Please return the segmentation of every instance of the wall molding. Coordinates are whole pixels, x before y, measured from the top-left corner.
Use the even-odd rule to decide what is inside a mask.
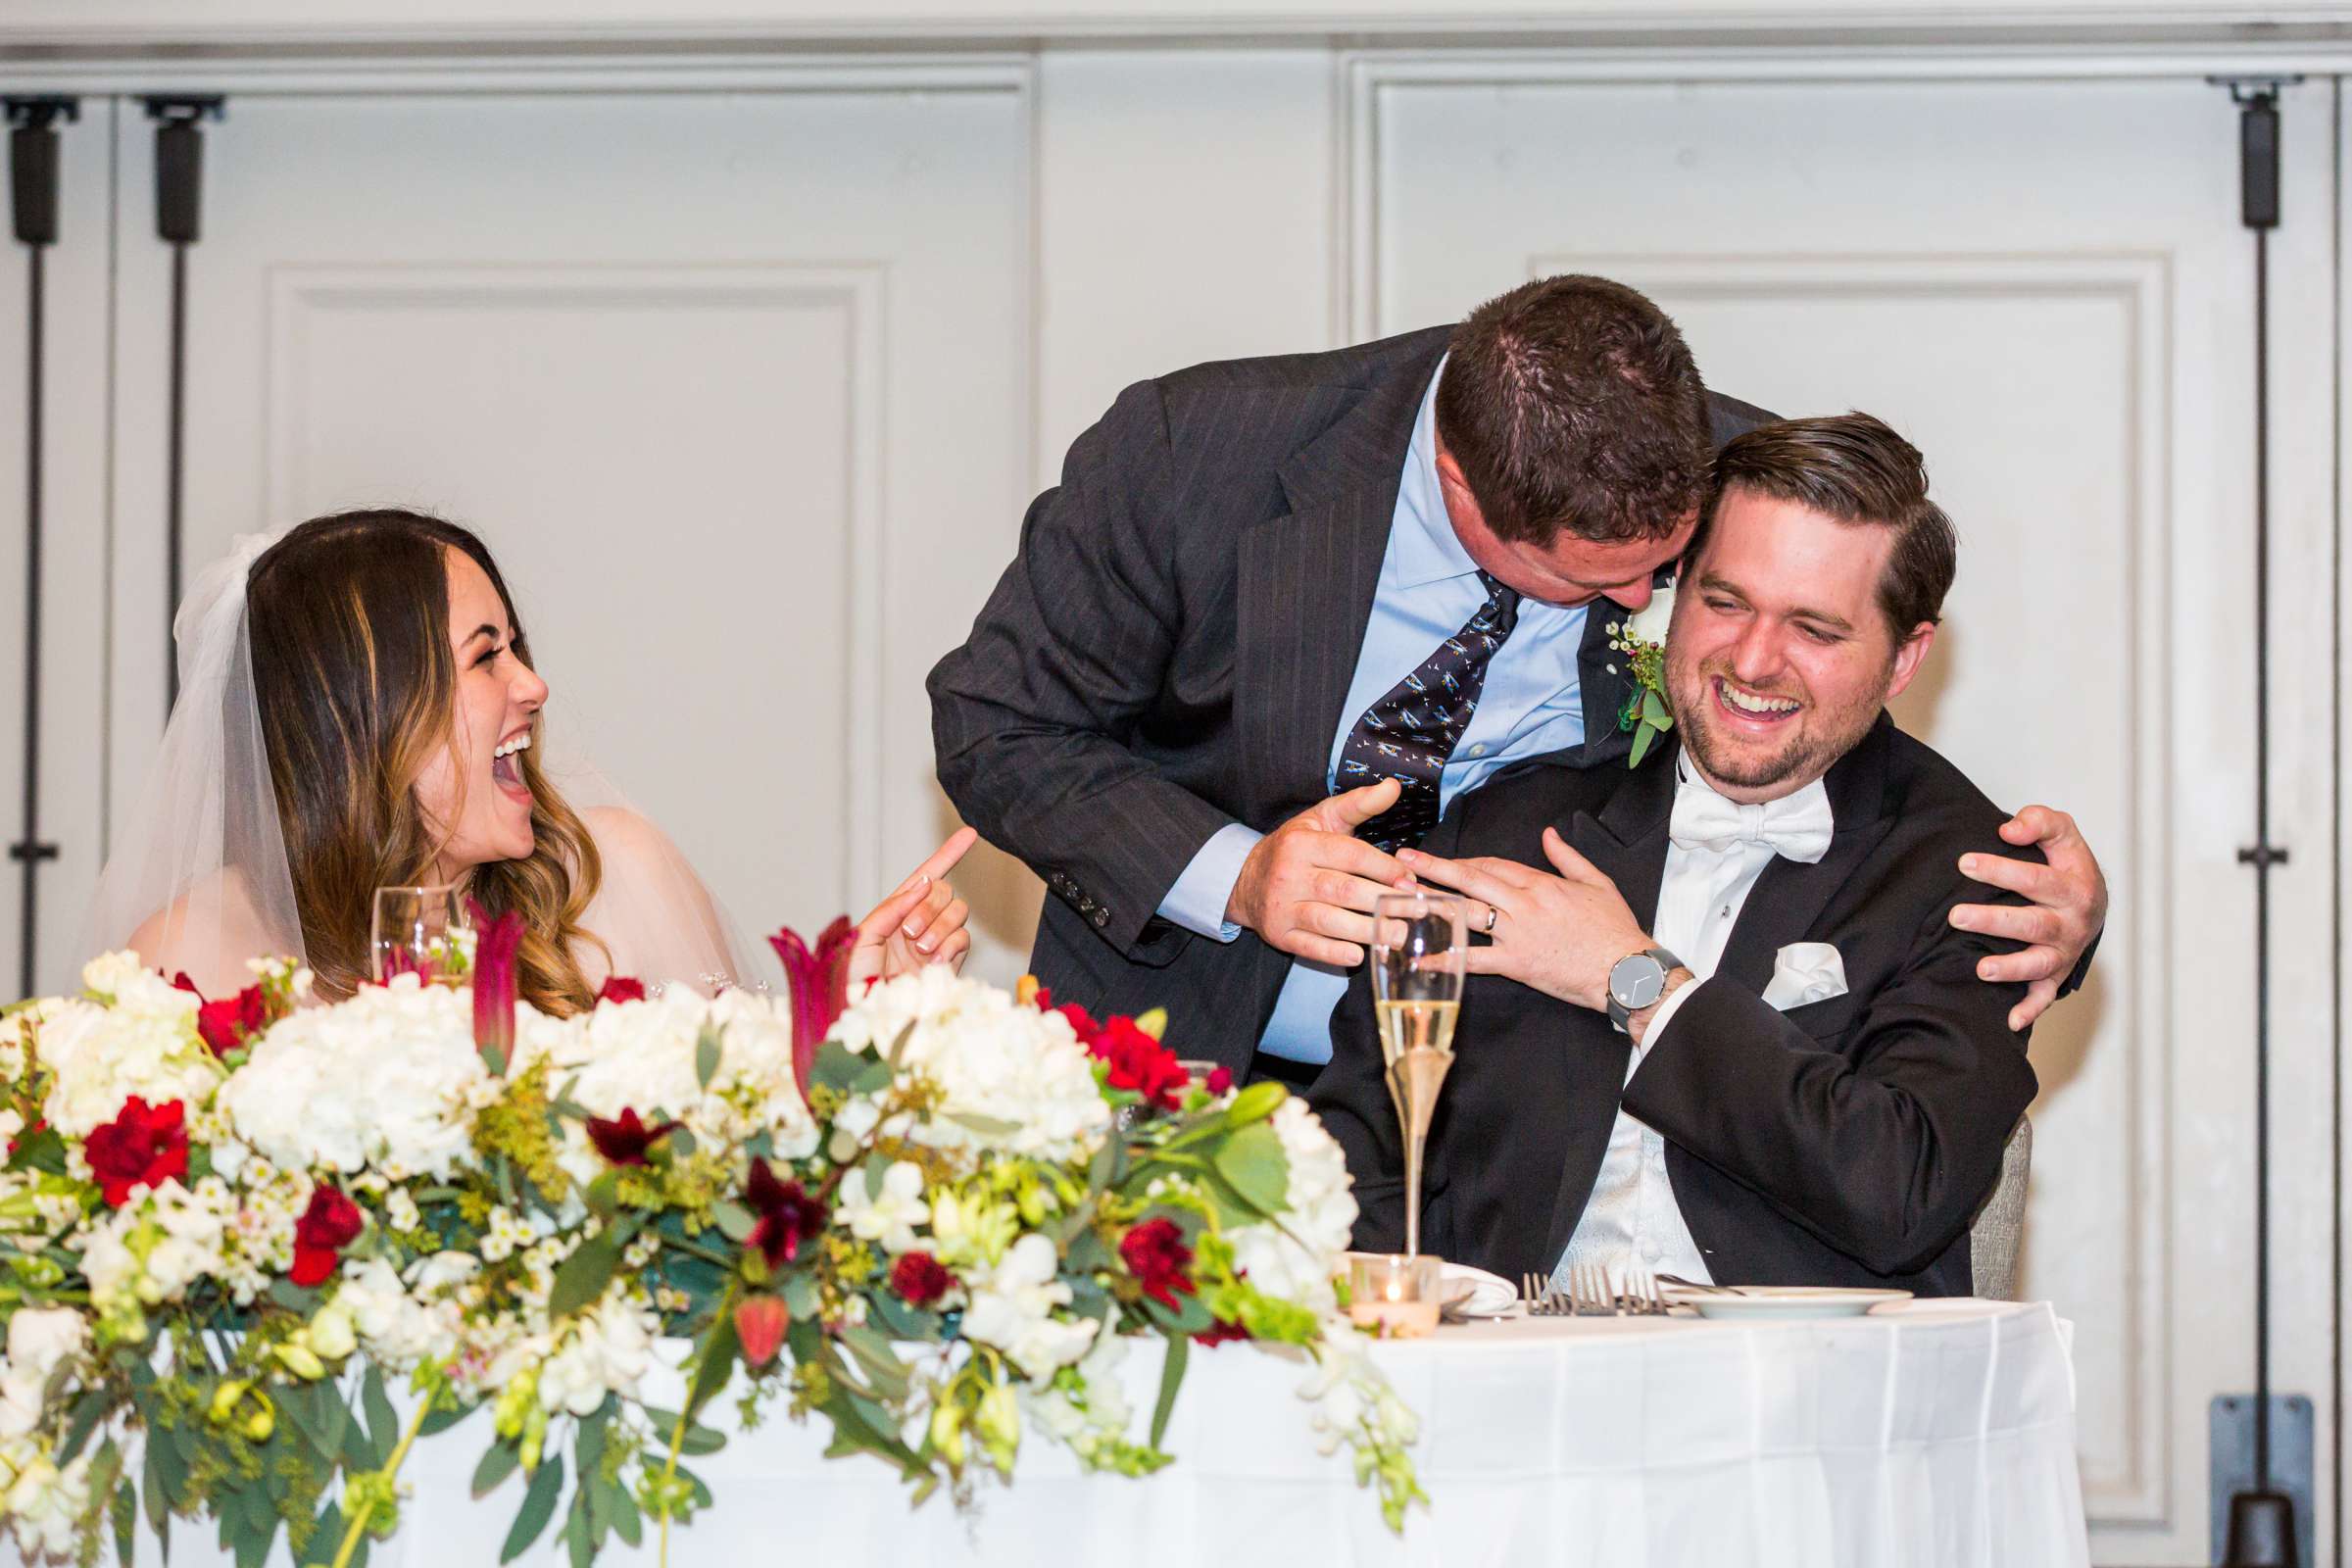
[[[1627,4],[1449,8],[1424,0],[1295,0],[1283,7],[1194,2],[1191,6],[1128,8],[1091,0],[1051,0],[1004,10],[970,0],[744,0],[722,7],[643,1],[586,20],[563,0],[489,0],[438,18],[384,0],[373,15],[324,25],[302,0],[249,0],[235,12],[150,0],[18,0],[13,20],[0,21],[0,64],[186,62],[190,50],[233,56],[385,57],[406,51],[541,51],[553,56],[915,47],[1151,46],[1379,42],[1415,49],[1492,44],[1614,49],[1692,44],[1709,47],[1992,47],[2291,51],[2312,47],[2352,48],[2352,29],[2339,7],[2317,5],[2047,6],[1887,0],[1849,5]]]

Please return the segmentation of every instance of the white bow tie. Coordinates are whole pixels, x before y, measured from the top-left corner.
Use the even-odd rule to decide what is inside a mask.
[[[1697,780],[1680,781],[1670,819],[1670,838],[1682,850],[1726,853],[1744,843],[1768,846],[1778,857],[1808,863],[1821,861],[1833,840],[1834,820],[1826,790],[1818,781],[1788,797],[1759,805],[1740,805],[1730,801]]]

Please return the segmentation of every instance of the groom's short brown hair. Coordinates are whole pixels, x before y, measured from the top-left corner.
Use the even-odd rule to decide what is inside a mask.
[[[1459,466],[1488,528],[1502,539],[1547,547],[1564,531],[1603,544],[1670,537],[1700,504],[1711,441],[1705,391],[1690,353],[1672,320],[1649,299],[1628,286],[1594,276],[1563,275],[1529,282],[1481,306],[1455,330],[1436,395],[1438,437]]]
[[[1880,609],[1898,646],[1922,623],[1936,623],[1956,572],[1957,537],[1949,516],[1929,497],[1927,467],[1920,451],[1883,421],[1868,414],[1853,412],[1839,416],[1776,421],[1758,426],[1729,441],[1714,458],[1702,518],[1688,553],[1695,561],[1724,493],[1736,487],[1799,505],[1847,524],[1892,527],[1896,535],[1876,592]]]

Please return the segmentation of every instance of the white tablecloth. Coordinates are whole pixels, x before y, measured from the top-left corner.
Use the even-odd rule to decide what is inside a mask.
[[[1936,1301],[1842,1321],[1739,1326],[1690,1320],[1519,1320],[1463,1327],[1375,1350],[1393,1382],[1424,1421],[1415,1460],[1431,1500],[1395,1539],[1341,1456],[1319,1456],[1310,1436],[1300,1364],[1240,1345],[1196,1353],[1167,1439],[1178,1462],[1148,1481],[1079,1475],[1065,1451],[1038,1441],[1025,1445],[1013,1487],[983,1487],[974,1512],[960,1516],[940,1497],[909,1513],[903,1485],[878,1461],[823,1459],[821,1431],[778,1417],[695,1464],[719,1500],[672,1540],[675,1564],[1099,1564],[1126,1568],[1422,1564],[1583,1568],[2084,1568],[2088,1560],[2077,1467],[2069,1328],[2046,1306]],[[476,1504],[467,1484],[489,1431],[482,1414],[412,1453],[402,1530],[371,1561],[424,1568],[492,1563],[521,1496],[518,1478]],[[1156,1390],[1158,1354],[1140,1342],[1124,1366],[1143,1434]],[[177,1531],[174,1563],[210,1558],[210,1531]],[[640,1553],[613,1546],[606,1562],[654,1561],[652,1535]],[[708,1419],[732,1433],[733,1406],[722,1397]],[[560,1560],[553,1530],[528,1561]]]

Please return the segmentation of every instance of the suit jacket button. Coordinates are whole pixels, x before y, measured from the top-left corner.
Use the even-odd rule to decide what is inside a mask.
[[[1106,908],[1098,906],[1092,909],[1094,922],[1099,928],[1106,926],[1109,918],[1109,912]]]

